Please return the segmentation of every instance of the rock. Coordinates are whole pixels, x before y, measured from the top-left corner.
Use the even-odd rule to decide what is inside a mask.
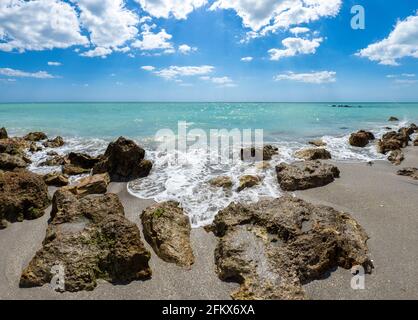
[[[25,149],[29,146],[27,142],[24,140],[20,138],[8,138],[6,139],[1,139],[0,142],[0,153],[6,153],[12,155],[24,156],[25,154]]]
[[[407,147],[410,140],[410,136],[405,132],[407,131],[398,132],[392,131],[383,135],[382,139],[379,140],[377,144],[377,149],[379,153],[385,154],[390,151],[398,150]]]
[[[415,123],[411,123],[413,124],[410,124],[409,128],[413,130],[413,133],[418,133],[418,127]]]
[[[60,155],[55,151],[51,150],[52,151],[48,151],[47,154],[47,155],[52,157]]]
[[[72,165],[86,169],[91,169],[100,161],[100,157],[95,157],[85,154],[81,153],[77,153],[71,152],[68,156],[69,161]]]
[[[47,139],[47,135],[45,133],[41,132],[32,132],[23,137],[23,139],[27,141],[37,142],[42,140],[46,140]]]
[[[42,151],[42,147],[37,145],[35,142],[32,142],[29,147],[29,151],[32,153],[36,153],[37,152]]]
[[[414,141],[414,146],[418,146],[418,136]]]
[[[23,170],[10,172],[4,172],[0,173],[0,221],[5,220],[12,222],[20,222],[24,220],[29,220],[36,219],[44,215],[44,211],[50,202],[47,186],[43,180],[42,177],[30,172]]]
[[[61,166],[69,163],[68,159],[66,156],[54,155],[53,157],[46,160],[39,164],[39,166]]]
[[[338,267],[349,269],[355,266],[363,266],[367,273],[371,273],[373,264],[369,256],[367,244],[368,236],[362,227],[349,215],[325,206],[316,206],[291,196],[285,196],[278,199],[261,201],[257,203],[248,205],[234,203],[218,213],[211,227],[212,231],[219,239],[215,252],[215,261],[218,275],[221,280],[239,282],[240,288],[231,294],[233,299],[242,300],[291,299],[307,299],[302,286],[312,281],[321,279],[329,272]]]
[[[320,140],[315,140],[307,142],[310,143],[308,144],[318,147],[322,147],[327,146],[327,142],[326,144],[323,140],[318,139]]]
[[[350,145],[356,147],[363,147],[367,146],[370,141],[375,140],[373,133],[362,130],[361,130],[356,133],[354,133],[350,136],[349,141]]]
[[[403,162],[405,158],[403,152],[400,150],[393,150],[395,151],[391,151],[389,156],[388,159],[389,161],[395,165],[399,165]]]
[[[93,174],[98,174],[108,172],[112,181],[119,182],[126,182],[131,180],[148,176],[152,168],[152,164],[149,160],[144,160],[145,154],[145,150],[140,147],[133,141],[120,137],[117,141],[110,143],[105,153],[100,162],[95,165],[93,169]]]
[[[307,161],[298,163],[290,164],[282,163],[276,167],[276,171],[279,184],[283,190],[288,191],[304,190],[324,186],[333,182],[341,174],[338,168],[330,164],[321,163],[320,161]]]
[[[331,159],[331,153],[325,149],[323,148],[313,148],[309,149],[306,149],[298,151],[295,154],[296,157],[301,159],[308,160],[324,160]]]
[[[18,156],[12,155],[6,154],[8,153],[0,153],[0,169],[2,170],[11,171],[17,168],[26,168],[28,164],[25,160]]]
[[[63,146],[64,145],[64,141],[62,137],[58,136],[57,137],[51,140],[47,140],[47,141],[43,143],[43,146],[47,148],[58,148]]]
[[[240,152],[242,162],[243,161],[249,161],[254,160],[254,158],[260,158],[260,159],[255,159],[256,162],[257,161],[271,161],[273,156],[278,154],[278,148],[271,145],[265,145],[261,151],[261,149],[257,149],[253,147],[249,148],[242,148]],[[261,154],[263,158],[261,159],[261,158]]]
[[[8,134],[5,128],[3,126],[0,130],[0,139],[6,139],[8,138]]]
[[[62,172],[67,175],[71,176],[85,174],[89,174],[91,170],[92,169],[86,169],[70,164],[65,164],[62,169]]]
[[[58,172],[51,172],[53,173],[49,173],[43,176],[43,178],[46,184],[49,186],[61,187],[66,186],[68,185],[69,181],[67,176],[62,174]]]
[[[259,170],[266,170],[270,168],[271,168],[271,164],[267,161],[264,161],[260,162],[256,164],[256,168]]]
[[[110,176],[106,173],[104,174],[99,174],[80,179],[76,185],[67,187],[65,189],[71,192],[75,195],[81,197],[92,194],[104,194],[107,192],[107,188],[110,182]]]
[[[226,176],[222,176],[214,178],[210,180],[209,179],[209,184],[215,187],[227,189],[231,189],[233,185],[232,179],[230,177]]]
[[[412,178],[416,180],[418,180],[418,168],[405,168],[403,169],[398,171],[397,174],[401,176],[407,176]]]
[[[174,263],[180,266],[189,267],[193,264],[195,260],[190,242],[191,225],[189,219],[184,213],[178,202],[170,201],[149,207],[143,211],[141,218],[143,229],[145,239],[151,246],[157,255],[164,261]]]
[[[396,117],[392,116],[387,120],[390,122],[395,122],[400,120]]]
[[[243,191],[245,189],[251,188],[260,184],[261,182],[261,178],[257,176],[249,175],[245,175],[239,178],[239,186],[237,190],[239,192]]]
[[[54,195],[52,211],[43,246],[23,271],[19,286],[25,288],[42,286],[51,282],[53,275],[50,270],[54,267],[62,268],[65,282],[59,291],[77,292],[83,290],[91,291],[96,287],[98,279],[103,279],[115,284],[126,284],[136,280],[150,279],[152,273],[148,263],[150,256],[141,239],[140,232],[136,224],[126,219],[124,215],[124,209],[117,195],[113,194],[99,195],[90,195],[79,199],[69,191],[58,190]]]

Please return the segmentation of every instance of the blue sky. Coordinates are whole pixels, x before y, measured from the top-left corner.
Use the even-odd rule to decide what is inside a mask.
[[[417,2],[407,0],[326,0],[62,0],[0,0],[0,102],[37,101],[390,101],[418,101],[418,29]],[[365,30],[351,29],[351,7],[361,4],[365,10]]]

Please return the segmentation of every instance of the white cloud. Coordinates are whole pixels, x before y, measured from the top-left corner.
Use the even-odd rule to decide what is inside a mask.
[[[96,48],[80,54],[81,56],[86,57],[92,58],[95,57],[100,57],[104,58],[111,54],[112,52],[112,50],[108,48],[100,47],[96,47]]]
[[[196,52],[198,49],[195,47],[190,47],[190,46],[186,44],[181,44],[183,45],[180,45],[178,49],[180,53],[185,54],[185,55],[189,54],[193,52]]]
[[[221,87],[236,87],[236,85],[232,79],[226,76],[222,77],[213,77],[205,76],[199,78],[204,81],[209,81]]]
[[[159,76],[169,80],[173,80],[179,77],[193,76],[206,75],[212,73],[215,67],[207,65],[203,65],[201,66],[171,66],[167,68],[159,70],[160,71],[155,71],[155,74]]]
[[[418,13],[414,16],[410,16],[402,21],[398,21],[394,29],[389,35],[388,37],[381,41],[371,44],[366,48],[359,51],[356,55],[358,56],[367,58],[372,61],[376,61],[380,64],[385,65],[399,66],[399,60],[405,57],[409,57],[418,58]]]
[[[152,16],[159,18],[166,18],[173,17],[177,19],[186,19],[188,14],[189,14],[196,9],[204,6],[207,2],[207,0],[134,0],[139,3],[140,3],[141,7]]]
[[[29,72],[8,68],[0,68],[0,75],[6,76],[9,77],[32,78],[43,79],[49,79],[56,78],[56,77],[44,71],[40,71],[32,73],[33,72]]]
[[[22,52],[29,50],[41,50],[57,48],[67,48],[76,45],[84,45],[88,44],[88,39],[80,33],[78,18],[75,9],[67,3],[56,0],[36,0],[30,1],[16,0],[10,1],[0,0],[0,50],[5,51],[11,51],[15,50]]]
[[[406,79],[396,79],[394,82],[397,84],[411,85],[417,83],[418,81],[418,80]]]
[[[153,66],[142,66],[141,69],[147,71],[154,71],[155,69],[155,67]]]
[[[172,40],[172,35],[168,34],[164,29],[157,33],[153,33],[152,30],[155,26],[143,25],[142,40],[136,40],[133,44],[132,42],[132,47],[138,48],[145,51],[158,50],[165,50],[165,53],[173,53],[173,44],[168,40]]]
[[[336,81],[336,72],[330,71],[323,71],[319,72],[303,73],[299,73],[289,72],[284,74],[280,74],[274,77],[274,80],[277,81],[287,80],[306,83],[316,84],[331,83]]]
[[[305,27],[294,27],[289,30],[292,34],[297,35],[305,33],[310,32],[310,29]]]
[[[253,61],[253,57],[247,56],[249,57],[245,57],[241,58],[241,61],[245,62],[249,62]]]
[[[297,25],[318,20],[323,17],[333,17],[338,14],[342,4],[342,0],[249,0],[218,0],[211,6],[210,10],[223,9],[233,9],[242,20],[244,26],[252,30],[250,38],[276,31],[281,28],[286,29],[293,25]]]
[[[324,40],[321,38],[317,38],[310,40],[299,38],[287,38],[282,41],[282,43],[285,49],[271,49],[267,52],[270,54],[270,60],[278,61],[282,58],[287,57],[291,57],[300,54],[312,54],[316,53],[316,49],[320,46],[320,43]]]
[[[63,64],[59,62],[54,62],[50,61],[46,64],[48,64],[48,66],[60,66]]]

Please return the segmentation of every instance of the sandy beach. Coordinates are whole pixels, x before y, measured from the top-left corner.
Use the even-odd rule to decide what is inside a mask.
[[[418,280],[418,270],[416,266],[418,255],[416,248],[418,241],[418,221],[417,214],[418,200],[416,196],[418,181],[395,175],[398,168],[414,166],[418,163],[418,149],[411,147],[405,150],[406,158],[402,166],[398,167],[384,161],[379,161],[371,165],[364,163],[337,163],[342,176],[329,186],[295,193],[300,197],[315,204],[324,204],[349,213],[364,227],[370,237],[368,244],[375,267],[373,274],[366,276],[366,289],[354,291],[350,288],[351,271],[341,269],[335,270],[325,279],[312,282],[304,286],[310,299],[418,299],[418,290],[415,284]],[[215,273],[214,252],[217,241],[215,237],[201,228],[192,230],[191,239],[196,261],[190,270],[162,261],[146,243],[147,247],[152,253],[150,264],[153,273],[152,280],[132,282],[128,285],[114,285],[101,281],[94,291],[62,294],[54,292],[47,285],[41,288],[21,289],[18,285],[21,272],[41,245],[47,225],[50,207],[46,214],[38,220],[12,224],[0,232],[0,257],[0,299],[230,299],[230,293],[238,286],[233,283],[221,282]],[[109,188],[109,192],[118,194],[124,206],[126,217],[137,224],[141,228],[139,217],[142,210],[153,203],[138,199],[128,194],[125,183],[112,183]]]

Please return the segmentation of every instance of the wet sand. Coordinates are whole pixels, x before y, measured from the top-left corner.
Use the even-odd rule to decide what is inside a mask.
[[[311,299],[418,299],[418,231],[418,181],[396,175],[397,169],[411,166],[418,167],[418,148],[408,148],[406,152],[406,160],[399,168],[387,162],[376,162],[372,167],[365,163],[357,164],[338,163],[341,173],[341,178],[326,187],[295,193],[309,202],[325,204],[350,213],[360,222],[370,236],[369,246],[375,266],[374,274],[366,276],[366,290],[353,291],[350,286],[351,275],[350,271],[339,269],[334,271],[325,279],[308,283],[305,288]],[[192,245],[197,260],[190,271],[164,262],[155,255],[150,247],[146,244],[152,255],[150,263],[153,273],[152,280],[136,281],[128,285],[117,286],[101,281],[95,290],[91,292],[67,293],[61,294],[53,292],[47,285],[41,288],[20,289],[18,285],[21,272],[40,247],[45,234],[50,208],[46,215],[38,220],[12,224],[0,232],[0,299],[189,299],[230,299],[229,293],[238,285],[220,281],[215,274],[213,254],[216,244],[216,238],[201,228],[192,230]],[[139,216],[143,209],[153,203],[132,197],[126,190],[126,184],[111,184],[109,191],[118,194],[124,206],[126,217],[140,226]]]

